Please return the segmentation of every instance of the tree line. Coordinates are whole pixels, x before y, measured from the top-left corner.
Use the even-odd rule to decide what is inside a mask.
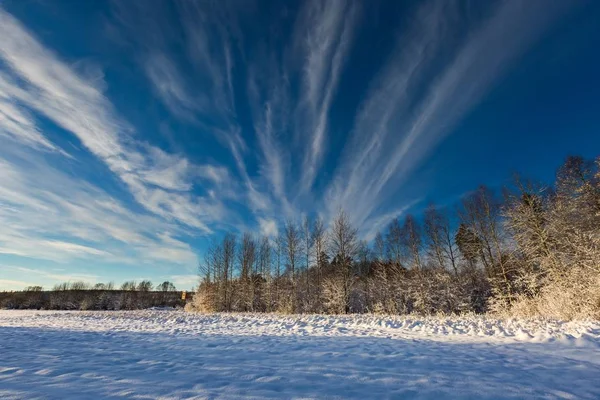
[[[205,312],[220,311],[306,313],[327,313],[450,314],[491,312],[508,316],[543,316],[567,319],[587,317],[600,318],[600,157],[594,161],[572,156],[557,171],[554,186],[545,186],[516,178],[515,184],[499,193],[482,186],[465,196],[456,208],[440,208],[431,204],[419,218],[409,215],[395,219],[369,243],[361,239],[347,214],[341,211],[327,227],[321,219],[286,222],[278,236],[271,238],[246,232],[240,236],[230,233],[211,243],[200,266],[201,281],[193,303],[195,309]]]
[[[113,282],[91,284],[81,281],[59,283],[50,290],[45,292],[41,286],[29,286],[22,291],[10,292],[0,292],[0,308],[19,309],[80,310],[123,310],[140,309],[152,307],[184,307],[185,301],[182,297],[182,292],[177,291],[173,283],[166,281],[155,287],[151,281],[144,280],[138,283],[134,281],[128,281],[116,288]]]

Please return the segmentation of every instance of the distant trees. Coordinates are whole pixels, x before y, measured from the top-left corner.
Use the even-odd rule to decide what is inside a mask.
[[[500,195],[483,186],[463,198],[455,213],[430,205],[419,218],[410,215],[393,219],[383,232],[378,232],[371,243],[362,242],[348,215],[341,210],[326,229],[323,220],[304,218],[300,225],[292,220],[286,221],[280,234],[273,238],[261,237],[246,233],[239,239],[231,233],[209,247],[202,266],[202,280],[194,303],[197,309],[205,311],[257,311],[346,313],[353,312],[399,313],[454,313],[491,311],[507,315],[541,315],[561,318],[600,317],[600,158],[594,161],[571,156],[560,169],[554,187],[545,187],[519,181]]]
[[[136,282],[134,281],[125,281],[121,286],[121,290],[126,291],[135,291],[137,288],[138,287]]]
[[[112,282],[108,282],[110,283],[97,283],[93,286],[93,290],[106,290],[111,291],[109,290],[114,290],[114,283]]]
[[[176,288],[174,284],[168,281],[164,281],[164,282],[156,286],[156,290],[162,292],[172,292],[176,291]]]
[[[144,280],[140,282],[137,287],[137,290],[143,292],[148,292],[152,290],[153,288],[152,282],[150,281]]]
[[[153,307],[168,307],[183,306],[185,302],[181,298],[181,292],[177,292],[175,286],[170,282],[166,281],[156,287],[156,291],[152,291],[152,283],[146,279],[137,284],[132,281],[124,283],[118,291],[114,287],[114,283],[97,283],[93,285],[83,282],[65,282],[54,286],[52,290],[45,292],[41,286],[30,286],[19,292],[0,292],[0,308],[27,309],[93,310],[111,310],[134,309]]]

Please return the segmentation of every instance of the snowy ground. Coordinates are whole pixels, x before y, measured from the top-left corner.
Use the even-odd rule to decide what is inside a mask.
[[[600,322],[561,323],[557,322],[497,321],[476,317],[451,320],[361,316],[339,317],[312,316],[292,317],[269,315],[193,315],[171,311],[150,310],[127,312],[68,312],[0,311],[0,399],[69,399],[127,398],[144,399],[219,398],[473,398],[600,398]]]

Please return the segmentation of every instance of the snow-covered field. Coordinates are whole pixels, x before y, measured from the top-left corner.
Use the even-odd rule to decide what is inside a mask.
[[[426,319],[365,316],[332,317],[326,316],[230,315],[193,315],[174,311],[149,310],[125,312],[0,311],[0,399],[69,399],[129,398],[142,399],[222,398],[433,398],[563,398],[600,399],[600,322],[495,321],[478,317],[455,319]]]

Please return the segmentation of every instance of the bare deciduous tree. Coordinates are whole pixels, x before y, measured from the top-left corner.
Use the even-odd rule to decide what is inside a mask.
[[[337,311],[346,313],[350,311],[350,307],[349,300],[354,277],[353,270],[353,265],[358,249],[358,245],[357,230],[352,226],[346,213],[341,209],[333,222],[331,230],[330,241],[330,253],[334,261],[332,261],[333,270],[328,282],[329,288],[329,301],[338,307]],[[338,298],[341,294],[342,298]]]
[[[291,311],[294,312],[297,310],[297,299],[298,295],[297,290],[297,270],[298,264],[301,254],[301,237],[300,232],[296,224],[292,221],[288,221],[284,226],[285,242],[285,248],[288,264],[288,270],[291,282],[291,290],[289,294],[289,300],[291,304]]]

